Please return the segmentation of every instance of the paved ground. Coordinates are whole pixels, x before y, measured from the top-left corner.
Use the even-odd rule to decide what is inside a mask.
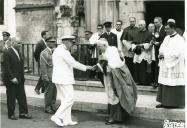
[[[106,116],[106,115],[96,113],[82,112],[77,111],[73,111],[73,119],[78,121],[80,123],[79,124],[75,126],[67,127],[68,128],[74,127],[75,128],[162,128],[163,122],[164,121],[156,120],[152,120],[136,118],[132,118],[128,120],[126,120],[123,124],[117,125],[111,125],[109,126],[104,124],[104,123]],[[2,103],[1,104],[1,128],[57,128],[57,127],[54,123],[49,120],[51,115],[44,113],[42,108],[35,107],[29,106],[29,111],[33,116],[34,118],[31,120],[26,120],[20,119],[16,121],[9,120],[7,117],[7,113],[6,104]],[[16,112],[18,115],[18,111],[16,108]]]
[[[138,95],[138,98],[135,111],[133,115],[135,117],[141,117],[151,119],[158,119],[165,120],[163,119],[181,120],[185,120],[185,109],[157,109],[155,108],[156,104],[159,104],[156,101],[156,96],[148,95]],[[107,106],[107,102],[106,93],[104,92],[84,91],[76,90],[75,93],[75,104],[73,105],[73,109],[75,110],[91,112],[102,112],[106,111]],[[26,85],[25,88],[27,99],[28,104],[34,106],[38,107],[42,107],[44,105],[43,94],[37,95],[34,91],[34,86],[28,85]],[[0,98],[1,102],[6,103],[6,89],[4,86],[0,86],[0,92],[1,96]]]

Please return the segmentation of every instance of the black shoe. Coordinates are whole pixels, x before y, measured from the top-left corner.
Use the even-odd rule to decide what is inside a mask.
[[[35,89],[35,91],[39,96],[40,92],[38,89]]]
[[[156,83],[153,83],[149,84],[153,87],[155,84]]]
[[[55,114],[56,113],[52,110],[45,110],[45,113],[51,114]]]
[[[165,106],[161,104],[157,105],[156,104],[156,108],[164,108]]]
[[[155,89],[157,88],[159,84],[157,83],[156,83],[152,86],[154,90]]]
[[[18,120],[18,119],[15,115],[11,115],[13,116],[8,117],[9,119],[14,120]]]
[[[57,108],[55,107],[51,107],[51,110],[55,112],[57,111]]]
[[[28,114],[20,114],[19,117],[21,119],[32,119],[32,116]]]

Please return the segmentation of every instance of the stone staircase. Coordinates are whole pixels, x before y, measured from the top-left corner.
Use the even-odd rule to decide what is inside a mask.
[[[156,92],[158,91],[149,86],[138,86],[138,98],[135,112],[134,112],[133,116],[142,118],[155,119],[166,120],[164,119],[179,120],[185,120],[185,109],[165,109],[161,108],[157,109],[154,107],[159,103],[157,102],[156,101]],[[86,111],[93,112],[106,113],[107,104],[107,100],[106,95],[102,86],[100,82],[94,81],[76,81],[76,85],[74,87],[76,91],[75,92],[75,103],[73,106],[73,110]],[[37,95],[34,91],[34,87],[37,83],[38,77],[28,76],[26,76],[26,84],[25,88],[27,96],[28,104],[34,106],[43,107],[44,102],[43,99],[43,94]],[[6,102],[5,87],[1,86],[0,88],[1,90],[1,102]]]

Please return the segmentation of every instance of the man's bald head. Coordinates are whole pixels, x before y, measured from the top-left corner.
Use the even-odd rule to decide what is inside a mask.
[[[138,23],[138,27],[140,31],[142,31],[146,28],[146,24],[145,20],[140,20]]]

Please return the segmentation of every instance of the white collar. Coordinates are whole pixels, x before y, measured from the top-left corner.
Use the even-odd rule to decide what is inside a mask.
[[[47,48],[52,54],[52,49],[47,46]]]
[[[47,48],[47,46],[46,42],[44,38],[42,38],[43,41],[46,46]]]
[[[163,25],[161,25],[158,30],[159,30],[159,33]]]

